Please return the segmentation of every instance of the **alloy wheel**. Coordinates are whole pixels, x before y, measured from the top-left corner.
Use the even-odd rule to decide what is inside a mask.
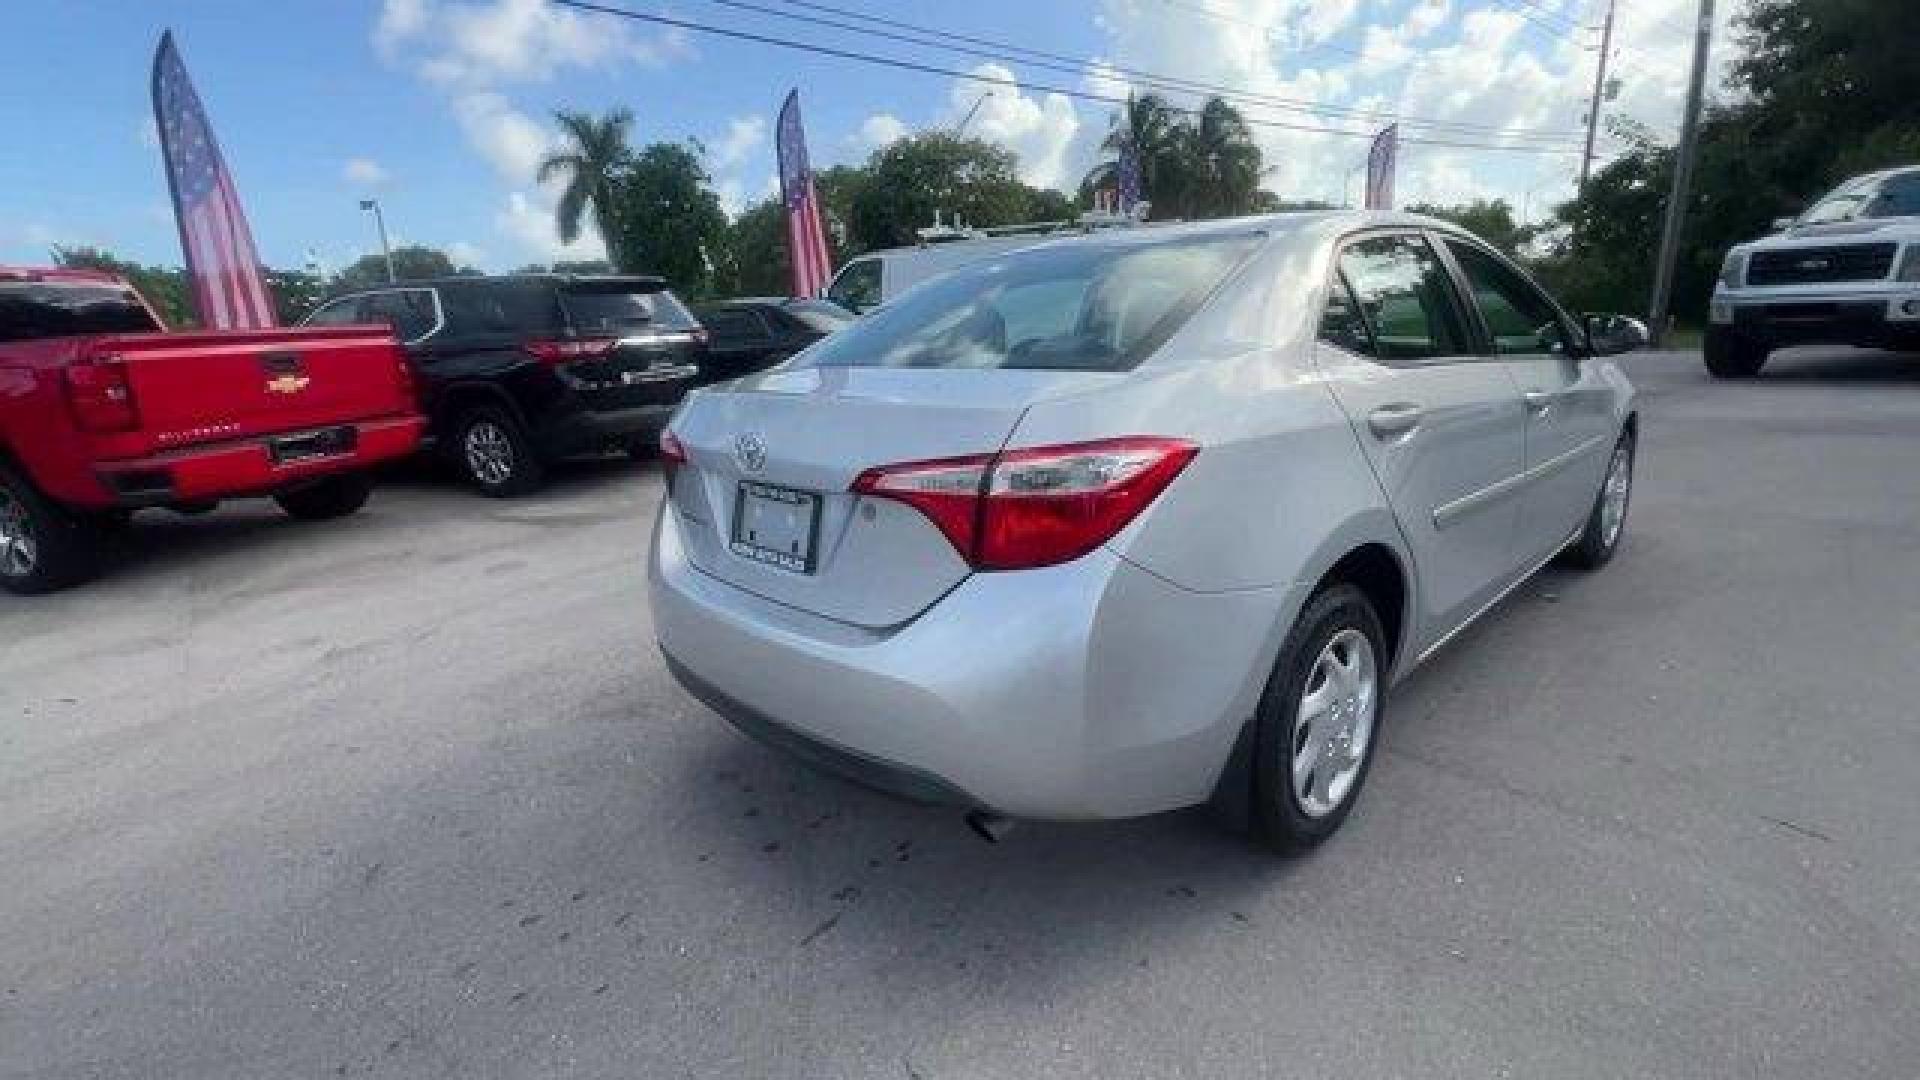
[[[38,548],[27,515],[26,507],[10,492],[0,487],[0,575],[21,579],[32,574],[38,562]]]
[[[509,434],[496,422],[482,419],[475,422],[468,427],[465,438],[464,452],[469,469],[473,476],[482,483],[491,486],[502,485],[511,478],[514,470],[514,448]]]
[[[1374,732],[1379,699],[1379,673],[1372,642],[1359,630],[1348,626],[1333,635],[1314,662],[1293,719],[1290,770],[1294,794],[1301,811],[1310,818],[1324,817],[1341,806],[1353,789],[1369,751]]]

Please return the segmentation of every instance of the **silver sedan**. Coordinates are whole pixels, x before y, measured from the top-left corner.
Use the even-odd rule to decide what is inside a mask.
[[[691,395],[661,440],[669,478],[649,565],[654,628],[672,671],[689,690],[743,730],[825,768],[903,796],[965,807],[988,829],[1009,818],[1090,819],[1142,815],[1212,800],[1282,850],[1315,844],[1336,829],[1357,799],[1379,740],[1391,685],[1556,555],[1597,568],[1617,551],[1628,507],[1637,430],[1633,388],[1607,356],[1645,343],[1645,328],[1627,318],[1570,315],[1500,253],[1451,225],[1420,217],[1337,212],[1142,228],[1055,241],[964,268],[920,287],[776,369]]]

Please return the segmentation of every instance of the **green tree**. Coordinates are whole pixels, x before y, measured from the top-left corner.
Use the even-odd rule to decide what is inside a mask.
[[[727,235],[727,277],[721,290],[732,295],[786,295],[792,286],[786,225],[786,210],[782,200],[776,196],[754,204],[741,212],[729,225]],[[835,255],[842,263],[849,255],[836,248]]]
[[[420,245],[405,245],[392,250],[395,279],[401,281],[440,277],[477,275],[479,271],[469,265],[456,266],[444,251]],[[386,258],[383,254],[373,253],[362,257],[339,272],[329,283],[329,294],[336,294],[386,283],[388,279]]]
[[[1451,222],[1487,241],[1510,255],[1518,256],[1521,247],[1532,237],[1530,231],[1516,222],[1511,205],[1505,199],[1485,200],[1476,199],[1469,203],[1451,206],[1415,204],[1406,208],[1407,212],[1427,215]]]
[[[327,295],[327,281],[319,275],[302,270],[279,270],[267,269],[266,276],[272,293],[278,320],[282,325],[291,326],[296,324],[323,301]]]
[[[567,142],[566,148],[546,156],[540,163],[536,179],[543,184],[560,177],[566,182],[556,207],[556,223],[561,240],[570,244],[578,238],[584,214],[590,209],[610,257],[618,266],[621,260],[614,254],[621,233],[620,200],[616,187],[633,162],[627,135],[634,119],[630,111],[622,107],[597,118],[583,112],[561,110],[554,114]]]
[[[855,248],[866,250],[914,243],[917,229],[932,225],[938,212],[944,222],[986,227],[1022,223],[1031,207],[1027,187],[1018,180],[1016,157],[1009,151],[982,140],[957,137],[945,132],[926,132],[896,141],[871,155],[865,182],[854,186],[849,226]]]
[[[1242,114],[1221,97],[1208,98],[1197,115],[1188,115],[1154,94],[1131,96],[1102,143],[1102,152],[1111,156],[1097,164],[1081,182],[1081,199],[1089,200],[1094,189],[1113,186],[1121,154],[1130,149],[1137,157],[1144,197],[1150,202],[1150,216],[1157,220],[1223,217],[1250,213],[1263,204],[1258,186],[1264,171],[1262,155]]]
[[[728,223],[702,161],[702,150],[698,144],[655,143],[646,147],[613,177],[613,216],[620,223],[609,253],[615,265],[627,270],[658,274],[689,297],[712,295],[723,281],[722,266],[726,253]]]

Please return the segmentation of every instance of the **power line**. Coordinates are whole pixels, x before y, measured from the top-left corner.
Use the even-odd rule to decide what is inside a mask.
[[[802,41],[730,27],[717,27],[664,15],[643,13],[587,0],[549,0],[557,6],[842,59],[997,86],[1008,85],[1008,80],[940,65],[872,54],[830,45]],[[1553,154],[1578,154],[1578,147],[1493,143],[1423,137],[1409,137],[1399,140],[1404,145]],[[1375,132],[1295,123],[1262,117],[1243,117],[1249,125],[1360,139],[1373,139]],[[1076,99],[1125,106],[1128,98],[1062,86],[1028,81],[1023,84],[1030,89]],[[1170,110],[1191,116],[1200,116],[1200,110],[1169,104]]]
[[[905,34],[769,8],[749,0],[707,0],[718,5],[906,43],[942,49],[989,60],[1017,62],[1070,75],[1084,74],[1087,63],[1075,57],[962,33],[931,28],[809,0],[780,0],[788,6],[825,12],[900,30]],[[1354,108],[1237,89],[1222,84],[1154,73],[1110,64],[1107,69],[1152,88],[1213,95],[1229,100],[1290,112],[1348,120],[1393,121],[1439,133],[1485,138],[1510,134],[1530,142],[1577,141],[1578,133],[1514,132],[1502,125],[1400,115],[1387,111]],[[942,38],[1000,51],[992,52],[951,44]]]

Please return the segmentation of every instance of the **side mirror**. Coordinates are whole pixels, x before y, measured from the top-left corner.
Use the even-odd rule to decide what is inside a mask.
[[[1597,356],[1619,355],[1644,348],[1650,343],[1651,337],[1648,327],[1641,320],[1626,316],[1606,314],[1589,314],[1584,317],[1583,325],[1588,337],[1591,354]]]
[[[1778,233],[1787,231],[1793,228],[1797,222],[1797,218],[1793,217],[1780,217],[1773,219],[1771,225],[1772,232]]]

